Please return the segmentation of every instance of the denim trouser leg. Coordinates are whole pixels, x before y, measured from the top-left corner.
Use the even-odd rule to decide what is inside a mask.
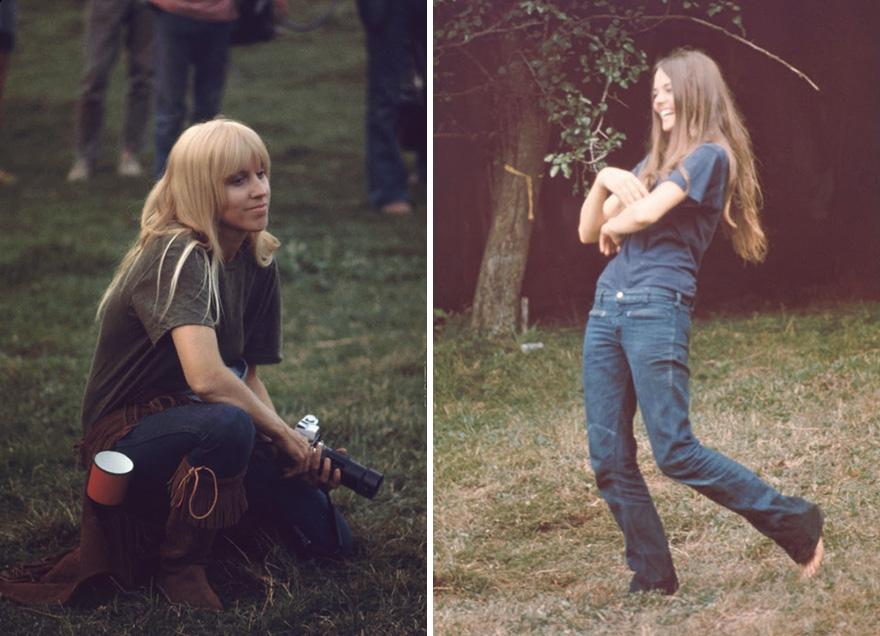
[[[195,49],[193,59],[194,69],[192,122],[196,123],[211,120],[220,112],[225,84],[228,60],[229,44],[233,23],[208,23],[200,26],[200,46]]]
[[[614,428],[618,436],[622,426],[613,420],[612,392],[605,384],[620,382],[620,377],[602,372],[603,354],[601,334],[623,350],[655,459],[664,474],[690,486],[711,499],[744,517],[761,532],[775,541],[798,563],[809,561],[821,532],[822,518],[818,506],[800,498],[783,496],[749,470],[719,453],[703,447],[692,433],[689,418],[689,394],[688,345],[690,329],[690,309],[679,300],[671,299],[669,291],[649,290],[621,290],[620,296],[599,294],[588,324],[585,345],[585,384],[597,384],[586,391],[591,450],[593,455],[594,437],[602,455],[610,455],[604,448],[612,444],[600,434],[603,428]],[[644,533],[649,533],[648,545],[659,544],[662,528],[651,520],[647,523],[632,516],[628,528],[626,514],[615,514],[626,536],[628,551],[631,542],[645,542]],[[622,486],[599,483],[606,499]],[[628,496],[624,507],[641,506],[639,499]],[[643,574],[635,568],[637,579]]]
[[[155,28],[156,32],[156,85],[155,108],[155,175],[157,179],[163,174],[168,155],[182,129],[186,116],[186,94],[190,63],[194,45],[185,28],[188,20],[160,10],[156,10]]]
[[[280,465],[265,458],[265,453],[255,452],[252,457],[245,480],[245,486],[251,510],[278,521],[283,532],[294,537],[299,545],[310,554],[316,556],[348,556],[352,551],[352,538],[350,529],[345,519],[332,504],[328,494],[295,478],[286,479],[282,477]]]
[[[597,307],[591,311],[584,342],[584,385],[590,458],[599,489],[624,535],[627,563],[635,574],[631,589],[664,589],[671,593],[677,588],[677,578],[663,527],[636,461],[636,445],[633,433],[633,421],[636,405],[636,398],[629,367],[620,340],[620,329],[604,309]]]
[[[126,10],[125,3],[114,0],[93,0],[88,8],[85,49],[85,68],[81,82],[81,92],[76,115],[76,156],[87,161],[91,167],[96,163],[99,152],[100,138],[104,121],[104,108],[105,96],[110,74],[118,58],[120,35],[125,18]]]
[[[149,121],[154,73],[155,48],[154,13],[149,5],[135,1],[131,6],[125,42],[128,53],[128,65],[127,70],[128,86],[122,132],[122,148],[137,155],[142,150],[144,137]]]
[[[238,475],[247,467],[254,441],[255,429],[250,417],[242,410],[231,405],[202,403],[175,407],[146,417],[112,448],[129,456],[135,464],[126,498],[126,505],[139,513],[158,514],[167,509],[169,500],[167,483],[185,455],[192,466],[206,466],[212,469],[219,479]]]
[[[150,96],[153,78],[153,12],[146,4],[133,0],[92,0],[88,10],[85,69],[81,83],[81,93],[76,114],[76,155],[93,167],[98,159],[101,133],[103,129],[106,91],[110,75],[118,57],[120,41],[123,37],[128,54],[128,87],[123,126],[123,148],[136,153],[140,151],[150,111]]]
[[[386,4],[383,16],[374,22],[365,22],[367,49],[367,70],[366,165],[369,201],[377,208],[393,202],[408,200],[408,188],[406,168],[397,142],[397,125],[403,79],[410,64],[410,55],[407,46],[409,15],[413,12],[412,0],[399,0]]]
[[[664,474],[691,487],[716,502],[746,518],[754,527],[777,543],[797,562],[809,561],[821,530],[821,514],[817,506],[800,498],[782,495],[747,468],[719,453],[703,446],[692,433],[689,417],[689,392],[688,343],[690,331],[690,309],[684,305],[662,300],[635,306],[626,312],[623,340],[633,371],[633,377],[639,404],[657,464]]]
[[[220,478],[237,475],[247,468],[245,487],[250,508],[280,521],[285,530],[294,534],[311,553],[320,555],[343,556],[351,553],[352,541],[350,529],[342,515],[333,507],[327,494],[296,479],[282,479],[280,465],[253,452],[255,431],[251,418],[242,410],[231,405],[211,403],[199,403],[172,408],[144,418],[132,431],[114,445],[114,449],[128,455],[135,464],[126,499],[126,506],[138,515],[164,519],[169,505],[168,482],[185,455],[192,466],[208,466]]]

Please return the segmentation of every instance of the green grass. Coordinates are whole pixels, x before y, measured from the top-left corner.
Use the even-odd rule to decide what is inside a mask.
[[[622,537],[597,489],[588,465],[581,382],[581,329],[536,328],[514,339],[484,340],[465,331],[462,317],[454,316],[436,334],[434,348],[434,628],[436,634],[479,634],[490,624],[496,634],[861,634],[876,633],[876,610],[880,605],[880,557],[877,553],[880,507],[876,470],[880,462],[880,420],[876,408],[880,394],[880,305],[861,303],[824,304],[795,311],[778,310],[746,315],[717,314],[695,321],[691,344],[692,420],[696,434],[706,444],[744,463],[782,492],[818,501],[826,513],[826,561],[816,580],[801,584],[787,555],[741,518],[659,474],[637,415],[639,461],[669,536],[682,587],[674,597],[626,594],[630,574],[624,562]],[[543,341],[544,349],[522,354],[519,343]]]
[[[171,607],[148,587],[129,591],[97,590],[75,608],[29,608],[0,600],[0,623],[4,634],[329,633],[407,634],[424,632],[426,619],[426,433],[425,364],[426,248],[424,215],[390,220],[368,213],[363,162],[364,45],[354,5],[344,5],[323,29],[234,52],[222,112],[254,127],[265,139],[273,158],[272,231],[284,242],[278,257],[284,284],[284,362],[262,374],[280,412],[292,421],[310,411],[320,416],[325,439],[387,475],[381,492],[372,503],[340,488],[336,499],[354,529],[358,554],[349,562],[331,565],[299,561],[274,545],[262,565],[223,555],[208,571],[228,609],[219,615]],[[0,568],[52,554],[76,541],[82,479],[72,449],[80,434],[79,406],[95,340],[94,309],[118,259],[136,234],[141,203],[150,186],[149,179],[121,180],[114,175],[124,94],[124,64],[117,64],[108,97],[107,123],[99,172],[88,184],[72,186],[63,180],[72,159],[72,125],[81,61],[83,3],[55,0],[20,3],[19,45],[13,57],[0,132],[0,165],[19,176],[20,184],[0,190],[0,314],[0,392],[5,398],[0,428]]]

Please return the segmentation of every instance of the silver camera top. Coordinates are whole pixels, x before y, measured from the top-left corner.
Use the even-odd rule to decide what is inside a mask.
[[[312,444],[318,441],[320,437],[319,428],[319,421],[317,417],[311,414],[307,414],[295,425],[295,430],[306,438]]]

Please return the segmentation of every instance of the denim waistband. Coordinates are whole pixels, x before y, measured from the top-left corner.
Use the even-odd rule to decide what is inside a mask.
[[[618,290],[597,289],[594,299],[596,303],[609,302],[616,302],[621,304],[657,301],[665,301],[688,307],[693,307],[693,298],[679,292],[657,287],[641,287]]]

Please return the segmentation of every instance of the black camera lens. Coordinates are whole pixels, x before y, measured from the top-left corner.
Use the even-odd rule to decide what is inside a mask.
[[[341,472],[341,483],[358,494],[369,499],[373,499],[377,493],[384,479],[384,475],[360,464],[347,456],[328,447],[324,446],[322,452],[322,461],[326,457],[331,460],[333,469],[339,468]]]

